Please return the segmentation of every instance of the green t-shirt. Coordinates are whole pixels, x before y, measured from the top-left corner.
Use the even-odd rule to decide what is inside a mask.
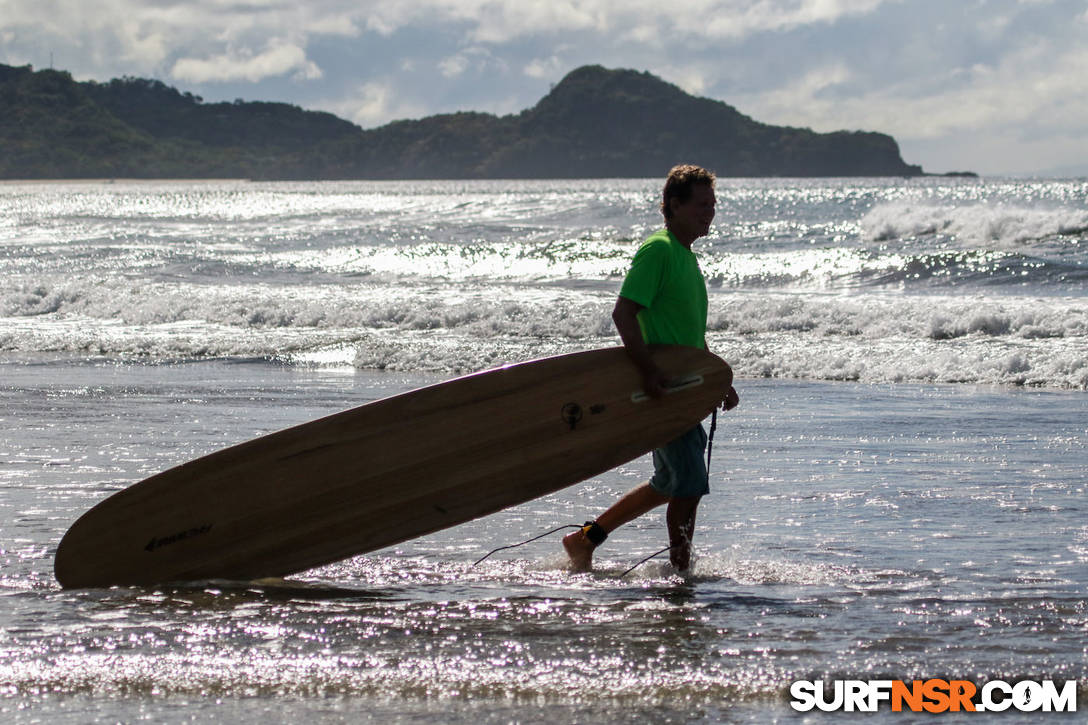
[[[636,253],[629,271],[621,288],[620,295],[642,306],[638,317],[644,340],[649,344],[672,344],[704,348],[708,303],[706,284],[694,253],[680,244],[669,231],[661,230],[647,239]]]

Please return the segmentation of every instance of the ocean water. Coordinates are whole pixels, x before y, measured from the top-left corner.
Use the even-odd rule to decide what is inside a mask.
[[[849,678],[1076,679],[1085,702],[1088,675],[1088,182],[1081,180],[927,179],[721,180],[715,230],[695,247],[710,283],[710,346],[735,366],[742,406],[719,419],[709,496],[701,506],[693,573],[679,577],[660,557],[623,572],[665,545],[663,516],[657,511],[612,534],[590,575],[567,572],[557,534],[472,564],[491,549],[591,517],[648,474],[648,457],[550,496],[447,531],[276,582],[200,582],[190,586],[61,591],[52,578],[52,554],[66,527],[98,500],[157,471],[254,436],[466,372],[539,356],[618,344],[608,316],[627,263],[639,242],[659,225],[657,180],[378,183],[104,182],[0,185],[0,714],[10,722],[186,721],[700,722],[831,721],[790,709],[788,687],[793,680]],[[910,716],[885,712],[875,719],[906,722]]]

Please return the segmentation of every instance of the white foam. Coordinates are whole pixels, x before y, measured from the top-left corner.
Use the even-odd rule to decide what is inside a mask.
[[[1064,206],[1042,208],[1003,203],[978,203],[959,205],[907,202],[877,204],[863,216],[860,223],[864,240],[886,242],[924,237],[934,237],[955,242],[962,246],[992,249],[1016,249],[1034,241],[1083,236],[1088,232],[1088,211]]]
[[[356,367],[459,372],[618,342],[610,318],[613,292],[546,287],[531,289],[493,284],[454,290],[450,287],[237,284],[208,286],[180,283],[145,284],[121,278],[29,278],[0,297],[0,349],[21,352],[58,351],[168,359],[222,355],[279,357],[307,364],[343,365],[350,360]],[[1088,304],[1080,298],[885,294],[876,292],[844,294],[726,292],[712,295],[709,331],[711,345],[732,363],[739,375],[892,382],[897,381],[973,382],[1083,388],[1088,384]]]
[[[770,295],[743,295],[727,300],[712,317],[711,345],[729,359],[738,375],[880,382],[959,382],[1088,388],[1088,304],[1078,299],[986,297],[858,295],[854,296]]]

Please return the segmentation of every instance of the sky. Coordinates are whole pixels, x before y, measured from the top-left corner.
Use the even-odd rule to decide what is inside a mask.
[[[932,172],[971,170],[985,175],[1062,174],[1088,175],[1088,0],[636,0],[0,0],[0,63],[66,70],[80,81],[130,76],[154,78],[210,101],[242,99],[285,102],[334,113],[367,129],[395,120],[463,110],[508,114],[531,107],[570,71],[587,63],[650,72],[693,94],[720,100],[765,123],[806,127],[823,132],[843,129],[886,132],[898,140],[904,160]]]

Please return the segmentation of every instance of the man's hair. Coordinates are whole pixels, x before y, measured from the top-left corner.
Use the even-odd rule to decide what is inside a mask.
[[[666,221],[672,218],[672,212],[670,206],[671,200],[675,198],[682,204],[692,198],[694,186],[698,184],[707,184],[713,188],[716,177],[713,173],[699,166],[685,164],[673,167],[668,174],[664,187],[661,209]]]

